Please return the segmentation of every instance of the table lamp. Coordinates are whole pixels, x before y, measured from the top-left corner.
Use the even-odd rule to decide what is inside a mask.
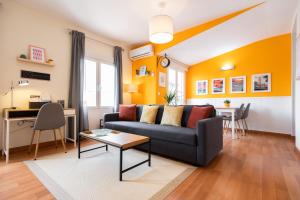
[[[5,95],[2,96],[6,96],[10,91],[11,93],[11,105],[10,109],[16,109],[16,107],[14,107],[14,101],[13,103],[14,98],[13,100],[14,96],[14,91],[15,87],[19,86],[21,87],[29,85],[29,81],[27,80],[21,80],[16,83],[18,84],[14,84],[14,81],[11,81],[11,83],[10,90],[3,94]]]

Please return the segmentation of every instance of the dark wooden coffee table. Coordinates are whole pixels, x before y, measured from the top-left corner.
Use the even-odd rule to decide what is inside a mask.
[[[106,129],[98,129],[100,130],[91,131],[96,133],[94,133],[89,134],[84,132],[80,132],[80,134],[78,134],[78,157],[80,160],[80,154],[86,152],[101,148],[106,148],[106,151],[108,151],[108,145],[110,145],[116,147],[120,149],[120,161],[119,180],[121,181],[123,180],[122,175],[126,172],[130,170],[143,164],[148,162],[148,166],[151,166],[151,139],[148,137],[122,132]],[[146,143],[148,143],[148,159],[145,160],[132,166],[127,168],[128,169],[123,169],[123,151],[133,148],[137,146]],[[81,151],[80,142],[80,138],[83,137],[97,141],[106,144],[101,146]]]

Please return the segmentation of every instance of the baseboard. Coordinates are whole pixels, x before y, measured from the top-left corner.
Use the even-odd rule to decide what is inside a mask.
[[[248,130],[249,132],[259,134],[269,134],[275,136],[273,135],[284,137],[294,138],[296,137],[289,134],[274,132],[263,131],[255,130]]]

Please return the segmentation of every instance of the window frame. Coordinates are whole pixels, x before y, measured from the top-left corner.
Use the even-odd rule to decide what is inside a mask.
[[[113,62],[111,62],[101,59],[94,58],[92,57],[87,57],[87,55],[84,59],[84,63],[86,59],[87,60],[91,61],[96,62],[96,106],[88,106],[87,104],[87,108],[91,110],[94,109],[108,108],[112,108],[115,106],[101,106],[101,64],[111,65],[114,66]],[[84,66],[84,77],[85,75],[85,64]],[[114,76],[116,75],[115,73]]]
[[[182,90],[183,96],[183,100],[182,105],[186,104],[186,70],[176,67],[174,67],[170,66],[169,68],[168,66],[167,75],[167,92],[170,92],[169,83],[169,69],[171,69],[175,71],[175,86],[176,96],[175,105],[178,105],[178,99],[177,95],[178,87],[178,74],[179,72],[183,73],[183,92]]]

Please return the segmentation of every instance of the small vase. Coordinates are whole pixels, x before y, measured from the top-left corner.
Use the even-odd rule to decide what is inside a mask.
[[[229,108],[230,107],[230,103],[224,103],[224,107]]]

